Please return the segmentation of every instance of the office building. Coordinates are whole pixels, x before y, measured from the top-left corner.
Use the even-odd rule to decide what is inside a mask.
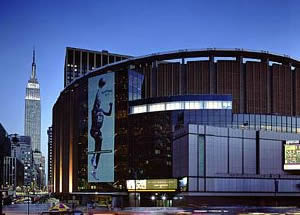
[[[36,176],[34,182],[35,182],[35,186],[40,189],[44,189],[44,188],[46,185],[45,165],[45,158],[42,154],[41,152],[33,152],[33,157],[35,170],[35,174]]]
[[[73,80],[82,76],[86,74],[90,71],[96,68],[101,67],[105,65],[120,61],[126,59],[128,59],[130,56],[111,53],[105,50],[99,51],[95,51],[83,49],[68,47],[67,46],[66,51],[64,71],[64,86],[66,86],[70,84]]]
[[[24,166],[21,161],[20,161],[15,157],[6,157],[8,156],[4,157],[4,163],[3,167],[4,177],[4,187],[5,189],[9,189],[16,190],[14,189],[18,186],[20,187],[24,185]]]
[[[33,156],[31,144],[31,138],[28,136],[21,136],[17,134],[10,134],[9,137],[12,143],[11,148],[11,157],[14,157],[22,163],[24,167],[24,186],[30,186],[32,181],[32,172],[34,167],[33,164]]]
[[[1,123],[0,124],[0,166],[3,167],[4,165],[4,158],[6,157],[10,157],[11,153],[11,142],[5,129]],[[3,189],[4,183],[4,173],[3,168],[0,172],[0,189]]]

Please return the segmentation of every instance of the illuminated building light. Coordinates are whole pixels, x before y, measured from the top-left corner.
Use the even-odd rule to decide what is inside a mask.
[[[133,106],[130,109],[130,114],[136,114],[150,112],[164,111],[175,110],[189,110],[210,109],[232,109],[232,101],[175,101],[173,102],[164,102],[160,103],[148,104]]]
[[[177,190],[173,189],[175,190],[140,190],[136,189],[138,190],[128,190],[128,192],[174,192]]]
[[[71,140],[69,147],[69,191],[70,193],[74,190],[72,190],[73,180],[73,143]]]

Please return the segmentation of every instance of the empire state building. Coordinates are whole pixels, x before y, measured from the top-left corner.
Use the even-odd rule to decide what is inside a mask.
[[[27,84],[26,90],[25,103],[25,127],[24,125],[25,131],[25,135],[31,137],[32,149],[33,151],[37,151],[40,152],[41,150],[41,113],[40,92],[40,86],[37,80],[36,75],[35,53],[35,50],[33,50],[33,54],[32,71],[31,76]]]

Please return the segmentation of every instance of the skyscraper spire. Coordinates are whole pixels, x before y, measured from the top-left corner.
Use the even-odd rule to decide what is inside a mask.
[[[35,48],[33,48],[33,55],[32,70],[31,79],[36,79],[36,71],[35,56]]]
[[[35,64],[35,46],[33,49],[33,64]]]

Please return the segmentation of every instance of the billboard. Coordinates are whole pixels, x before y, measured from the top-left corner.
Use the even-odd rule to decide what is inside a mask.
[[[88,182],[114,182],[114,148],[115,118],[115,90],[114,85],[115,81],[114,72],[105,74],[89,78],[88,83]]]
[[[300,142],[297,140],[288,140],[284,145],[284,170],[300,170]]]
[[[126,183],[128,191],[142,191],[146,192],[161,191],[175,191],[177,188],[177,179],[146,179],[142,180],[127,180]]]

